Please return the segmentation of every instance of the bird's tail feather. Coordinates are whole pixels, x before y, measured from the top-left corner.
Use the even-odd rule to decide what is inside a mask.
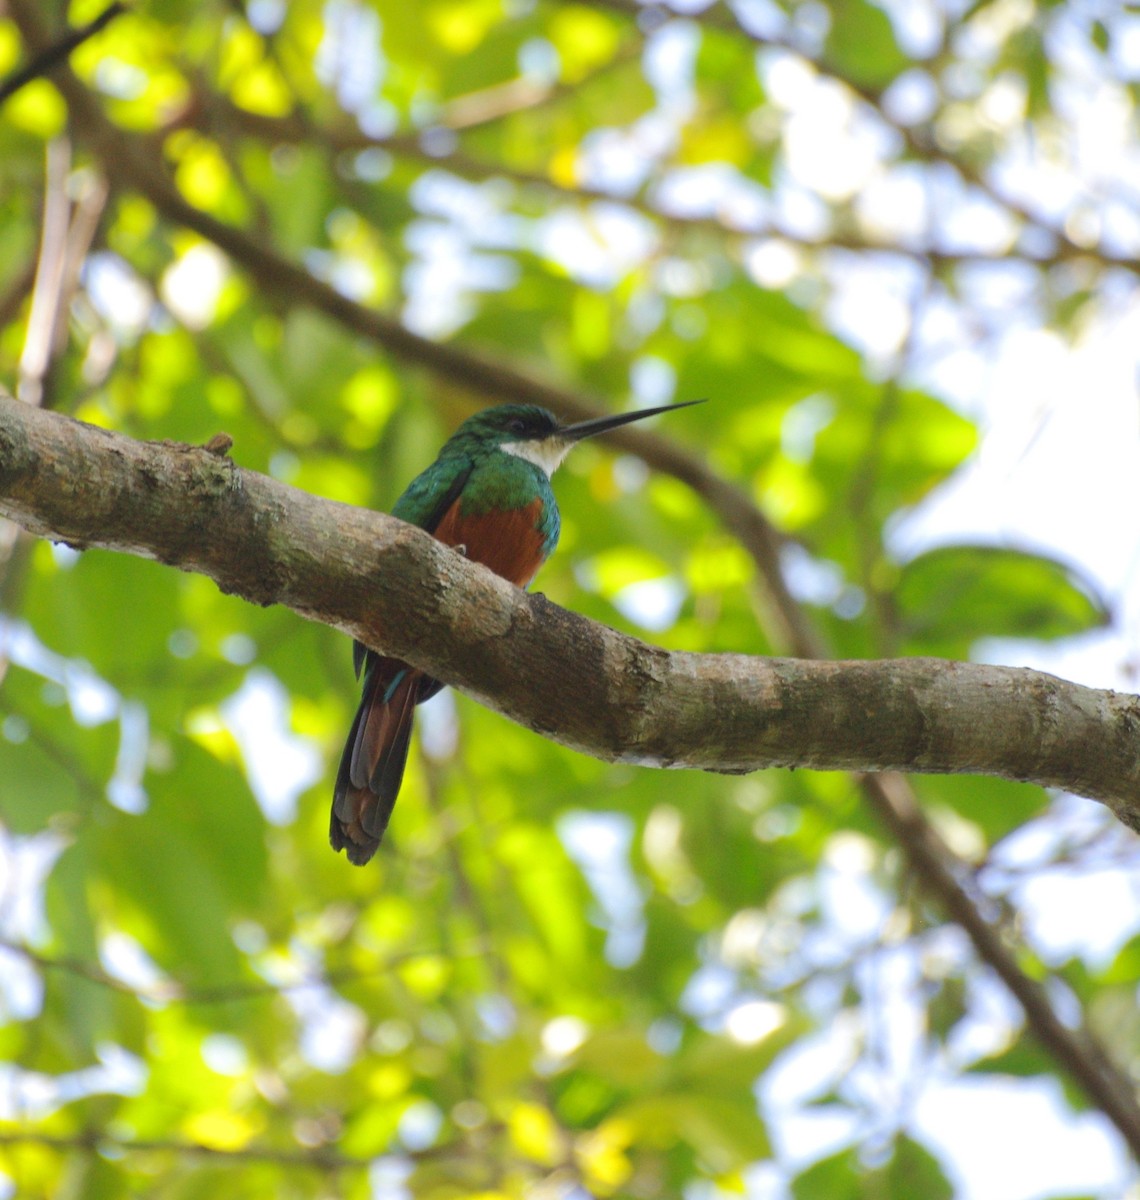
[[[424,681],[420,673],[402,664],[380,659],[366,675],[362,698],[343,752],[335,788],[330,825],[330,840],[335,850],[345,850],[350,861],[361,866],[376,852],[386,828],[402,781],[408,753],[415,709]],[[396,671],[383,669],[390,664]]]

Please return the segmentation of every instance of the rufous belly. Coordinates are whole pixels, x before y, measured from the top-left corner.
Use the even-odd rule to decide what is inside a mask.
[[[538,498],[525,507],[479,514],[461,514],[461,498],[446,512],[434,531],[436,539],[452,546],[462,546],[467,557],[486,566],[497,574],[523,588],[529,584],[545,559],[544,539],[538,528],[544,503]]]

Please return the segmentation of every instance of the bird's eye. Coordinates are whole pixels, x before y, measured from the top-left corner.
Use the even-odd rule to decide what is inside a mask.
[[[517,417],[511,419],[508,423],[509,430],[515,433],[521,434],[526,431],[526,425],[523,419]]]

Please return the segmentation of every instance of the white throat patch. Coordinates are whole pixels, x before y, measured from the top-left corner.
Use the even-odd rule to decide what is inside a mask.
[[[573,443],[553,435],[544,439],[504,443],[499,446],[501,450],[535,464],[545,472],[548,477],[552,475],[567,455]]]

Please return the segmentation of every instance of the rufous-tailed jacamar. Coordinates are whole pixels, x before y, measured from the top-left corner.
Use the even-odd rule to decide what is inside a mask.
[[[526,588],[559,541],[560,517],[549,478],[576,442],[622,425],[697,402],[692,401],[561,425],[550,412],[538,406],[510,404],[489,408],[466,420],[444,446],[435,462],[413,480],[392,509],[393,515],[421,528],[520,587]],[[381,655],[355,641],[354,664],[358,678],[363,667],[362,698],[343,751],[332,804],[330,837],[334,850],[345,850],[350,861],[361,866],[372,857],[386,829],[405,771],[415,706],[436,694],[444,685],[401,660]]]

